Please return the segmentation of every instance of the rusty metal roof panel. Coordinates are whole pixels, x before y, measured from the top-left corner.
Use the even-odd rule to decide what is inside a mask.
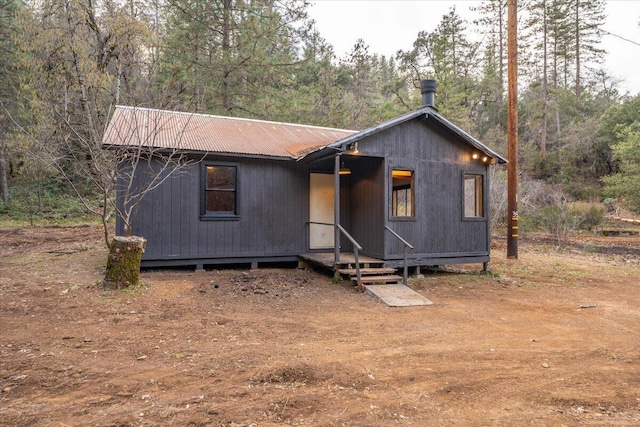
[[[355,133],[354,131],[276,122],[179,112],[133,107],[117,106],[103,138],[103,146],[144,146],[192,151],[292,158],[297,159],[309,152],[319,149]]]

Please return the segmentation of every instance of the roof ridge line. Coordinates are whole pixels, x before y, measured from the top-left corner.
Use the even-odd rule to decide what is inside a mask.
[[[289,126],[295,126],[316,129],[323,129],[333,131],[344,131],[357,133],[357,130],[345,129],[322,126],[311,125],[296,123],[282,122],[266,120],[237,117],[216,115],[203,113],[194,113],[145,107],[141,107],[121,105],[114,106],[117,108],[129,110],[140,110],[153,111],[163,113],[181,115],[185,115],[205,117],[215,118],[229,120],[234,120],[258,123],[273,124]]]

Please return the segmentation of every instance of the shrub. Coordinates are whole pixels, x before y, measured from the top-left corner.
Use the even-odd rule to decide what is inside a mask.
[[[570,209],[574,215],[583,219],[578,225],[579,229],[592,231],[604,221],[605,209],[601,204],[593,203],[575,202],[571,205]]]

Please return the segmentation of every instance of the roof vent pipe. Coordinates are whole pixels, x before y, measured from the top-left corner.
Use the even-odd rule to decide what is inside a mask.
[[[435,108],[435,98],[436,88],[437,84],[435,80],[421,80],[421,92],[424,106]]]

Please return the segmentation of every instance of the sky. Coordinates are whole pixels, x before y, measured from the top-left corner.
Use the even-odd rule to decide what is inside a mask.
[[[391,57],[399,50],[410,50],[420,31],[433,32],[443,17],[454,5],[458,14],[468,21],[468,31],[473,30],[471,22],[478,15],[469,9],[480,2],[472,0],[313,0],[312,5],[308,10],[322,36],[334,47],[336,54],[340,57],[351,51],[357,39],[362,38],[369,47],[369,52]],[[603,66],[611,76],[624,81],[619,84],[619,92],[634,95],[640,93],[640,6],[640,0],[607,0],[606,7],[607,21],[602,29],[619,37],[604,35],[601,45],[607,52]]]

